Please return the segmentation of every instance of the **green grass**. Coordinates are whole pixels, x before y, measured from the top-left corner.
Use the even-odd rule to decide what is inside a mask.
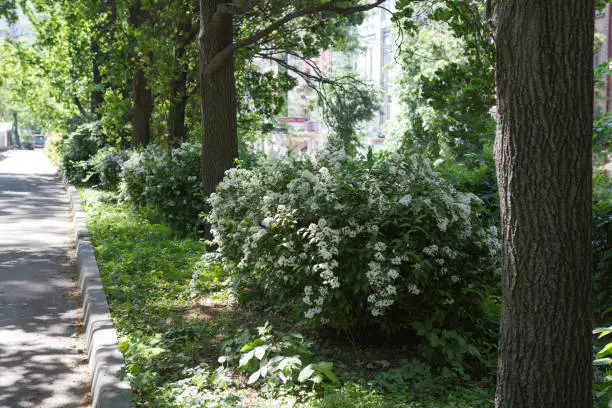
[[[318,392],[302,389],[298,392],[262,392],[259,388],[246,387],[244,379],[238,375],[228,382],[215,373],[221,342],[233,338],[237,329],[254,329],[267,321],[278,322],[280,317],[250,310],[246,305],[230,302],[222,283],[226,278],[222,267],[200,268],[197,297],[192,296],[191,281],[196,264],[205,250],[201,243],[188,239],[176,239],[166,226],[152,222],[146,213],[119,202],[113,194],[86,189],[81,192],[104,286],[127,365],[126,375],[130,380],[140,407],[269,407],[368,408],[459,408],[492,406],[491,384],[463,381],[461,372],[450,370],[437,371],[403,353],[404,359],[386,357],[394,354],[393,350],[360,349],[349,346],[327,345],[313,333],[304,333],[320,341],[313,352],[316,358],[334,361],[334,370],[342,385],[328,385]],[[381,355],[386,356],[384,368],[371,366],[369,362]],[[295,330],[290,321],[281,319],[283,331]]]

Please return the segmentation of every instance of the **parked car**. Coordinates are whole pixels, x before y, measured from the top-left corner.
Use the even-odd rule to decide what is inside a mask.
[[[45,140],[44,136],[37,136],[39,135],[33,137],[33,139],[32,144],[33,148],[44,148],[45,144]]]

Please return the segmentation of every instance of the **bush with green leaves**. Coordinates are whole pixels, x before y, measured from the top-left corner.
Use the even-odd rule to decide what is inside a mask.
[[[122,173],[121,191],[124,198],[137,205],[150,207],[169,224],[174,231],[185,233],[195,233],[199,215],[203,210],[204,197],[199,179],[200,163],[200,147],[185,143],[178,148],[166,150],[156,145],[149,145],[143,150],[132,152],[127,160],[122,165]]]
[[[481,200],[474,195],[458,192],[431,168],[428,161],[419,161],[416,156],[405,157],[395,153],[350,158],[341,150],[329,149],[314,156],[289,157],[267,162],[251,170],[239,168],[230,170],[209,201],[212,207],[208,218],[218,250],[216,254],[205,255],[204,262],[220,260],[234,273],[235,281],[257,288],[278,305],[288,305],[313,324],[344,330],[378,330],[389,333],[405,329],[432,328],[454,333],[449,337],[440,336],[429,344],[441,349],[456,341],[469,343],[484,332],[493,333],[496,328],[484,327],[492,321],[487,315],[491,297],[497,293],[499,243],[496,228],[485,225],[481,219]],[[478,355],[477,350],[464,346],[463,352]]]
[[[593,159],[596,165],[606,164],[605,163],[612,152],[612,113],[607,113],[595,118],[593,126]]]
[[[81,125],[74,131],[68,135],[65,135],[56,145],[60,159],[60,169],[65,176],[73,183],[81,184],[87,181],[92,171],[92,165],[90,160],[104,144],[105,139],[102,127],[99,122],[92,122]]]
[[[595,311],[599,317],[606,309],[612,308],[612,280],[610,277],[610,271],[612,271],[612,180],[608,175],[603,172],[595,172],[593,180],[593,269],[594,301]]]
[[[329,362],[312,362],[313,356],[311,350],[312,342],[307,340],[300,333],[290,333],[274,332],[268,323],[259,328],[256,336],[251,336],[248,331],[239,331],[235,337],[222,343],[220,348],[224,354],[217,360],[222,364],[216,372],[223,376],[228,371],[238,370],[249,375],[247,385],[260,384],[263,392],[270,393],[298,393],[301,389],[305,388],[314,390],[317,386],[324,382],[336,384],[338,380],[332,370],[333,365]]]
[[[612,404],[612,341],[601,345],[601,349],[598,346],[595,356],[594,364],[595,368],[595,383],[594,388],[595,406],[598,408],[609,408]],[[608,327],[596,328],[593,333],[598,335],[598,342],[601,342],[603,338],[609,336],[612,332],[612,326]]]
[[[106,146],[99,150],[89,161],[92,169],[90,175],[90,180],[95,179],[96,184],[105,189],[109,189],[113,190],[117,188],[121,179],[122,163],[126,161],[129,153],[126,151],[121,151],[116,148]]]

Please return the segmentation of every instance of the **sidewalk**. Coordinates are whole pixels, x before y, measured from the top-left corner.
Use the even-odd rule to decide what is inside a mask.
[[[54,169],[41,151],[13,151],[0,154],[0,408],[81,408],[86,406],[85,397],[87,390],[87,367],[78,351],[83,346],[78,342],[77,335],[80,312],[71,256],[73,252],[72,227],[65,190],[57,178],[53,176]]]

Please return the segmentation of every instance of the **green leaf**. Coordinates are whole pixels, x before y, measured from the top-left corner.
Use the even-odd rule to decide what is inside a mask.
[[[596,328],[597,329],[593,330],[593,334],[599,334],[598,338],[601,338],[611,333],[612,333],[612,326],[608,327]]]
[[[128,349],[129,347],[129,343],[126,341],[122,342],[121,342],[119,346],[119,349],[121,353],[125,353]]]
[[[331,382],[335,384],[338,383],[338,379],[332,371],[333,364],[330,362],[323,362],[316,364],[316,366],[317,370],[326,376]]]
[[[254,355],[254,351],[252,350],[242,355],[239,361],[239,367],[245,367],[250,361],[253,357]]]
[[[288,366],[294,365],[295,366],[301,366],[302,362],[299,358],[295,357],[285,357],[280,361],[279,366],[279,370],[283,370]]]
[[[268,348],[267,344],[266,346],[259,346],[254,349],[254,354],[257,359],[260,360],[263,358]]]
[[[244,345],[240,350],[240,352],[246,352],[251,350],[254,349],[254,348],[265,344],[265,341],[260,338],[256,338],[256,339],[249,343]]]
[[[598,366],[605,365],[612,365],[612,358],[602,358],[598,359],[593,360],[593,364]]]
[[[261,374],[260,370],[257,370],[249,376],[249,378],[247,382],[249,385],[254,383],[260,378]]]
[[[298,381],[300,382],[304,382],[311,378],[315,371],[312,364],[310,364],[305,367],[301,371],[298,376]]]
[[[597,358],[602,358],[612,354],[612,343],[608,343],[606,346],[599,351],[596,355]]]

